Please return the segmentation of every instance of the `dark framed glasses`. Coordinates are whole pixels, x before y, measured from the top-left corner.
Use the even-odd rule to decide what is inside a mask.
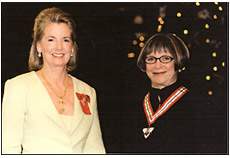
[[[161,56],[160,58],[152,57],[154,56],[150,56],[145,58],[145,63],[149,64],[153,64],[157,62],[158,59],[161,63],[167,64],[165,63],[170,63],[174,58],[170,56]]]

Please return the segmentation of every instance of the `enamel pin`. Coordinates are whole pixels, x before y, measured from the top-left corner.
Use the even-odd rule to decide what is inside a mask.
[[[150,127],[148,128],[143,128],[143,133],[146,140],[150,134],[151,134],[154,129],[154,127]]]

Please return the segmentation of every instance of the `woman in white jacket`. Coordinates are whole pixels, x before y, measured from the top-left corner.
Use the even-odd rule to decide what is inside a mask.
[[[96,154],[101,153],[105,153],[105,149],[103,144],[100,127],[97,109],[96,94],[95,90],[87,84],[68,74],[68,72],[74,70],[77,64],[77,55],[76,32],[75,33],[76,24],[69,14],[57,8],[49,8],[40,12],[35,21],[34,28],[33,41],[30,52],[29,63],[30,72],[8,80],[5,85],[3,100],[2,119],[2,150],[3,154],[32,153],[30,154],[45,153],[53,154],[62,153],[66,153],[70,154],[77,153],[91,153]]]

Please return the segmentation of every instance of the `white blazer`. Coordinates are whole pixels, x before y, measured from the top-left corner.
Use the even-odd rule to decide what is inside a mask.
[[[3,99],[2,120],[2,154],[11,153],[21,153],[21,146],[23,146],[23,153],[29,153],[33,154],[40,153],[49,154],[66,153],[70,154],[75,153],[90,153],[94,154],[105,153],[105,150],[102,138],[97,109],[96,94],[95,90],[92,87],[70,75],[73,81],[75,99],[74,97],[75,106],[72,127],[70,132],[67,132],[63,122],[54,105],[47,91],[36,73],[34,71],[21,75],[6,81]],[[86,115],[82,110],[79,100],[76,95],[76,92],[90,96],[90,100],[89,107],[92,115]]]

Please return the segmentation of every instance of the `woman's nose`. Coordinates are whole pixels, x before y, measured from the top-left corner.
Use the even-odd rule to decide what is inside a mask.
[[[61,41],[57,41],[56,46],[57,51],[58,50],[62,50],[63,46]]]
[[[161,60],[157,60],[155,64],[154,62],[154,65],[156,68],[160,68],[162,65],[163,64],[159,61]]]

